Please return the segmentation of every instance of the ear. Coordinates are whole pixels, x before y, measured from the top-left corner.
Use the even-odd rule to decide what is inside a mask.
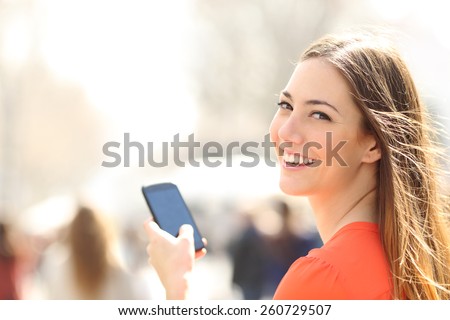
[[[366,138],[367,139],[365,143],[367,147],[365,151],[361,160],[364,163],[373,163],[381,159],[381,150],[375,138],[371,135]]]

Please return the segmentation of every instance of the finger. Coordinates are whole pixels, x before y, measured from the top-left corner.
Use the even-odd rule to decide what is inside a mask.
[[[151,234],[152,230],[150,226],[151,223],[155,221],[154,220],[150,218],[146,220],[143,225],[144,225],[144,228],[147,232],[148,230]]]
[[[149,217],[148,217],[144,223],[145,224],[151,222],[149,221],[154,221],[153,217],[151,216]]]
[[[207,239],[206,238],[202,238],[202,241],[205,247],[207,247],[208,243]]]
[[[152,242],[159,243],[164,242],[173,244],[175,242],[176,238],[164,230],[160,228],[158,224],[153,221],[148,222],[150,223],[145,224],[145,228],[149,239]]]
[[[143,224],[144,228],[147,229],[147,225],[152,221],[154,221],[152,217],[150,217],[146,219]]]
[[[150,240],[154,236],[157,231],[156,231],[159,226],[151,219],[147,219],[144,224],[144,228]]]
[[[199,259],[203,258],[206,254],[207,253],[207,249],[206,248],[202,248],[202,249],[195,252],[195,259]]]
[[[193,236],[194,231],[192,226],[188,224],[185,224],[181,226],[179,230],[179,237],[187,237],[192,238]]]
[[[192,253],[193,254],[195,250],[194,247],[194,239],[193,232],[194,234],[193,228],[191,225],[185,224],[180,227],[179,231],[179,235],[177,239],[181,245],[182,244],[184,245],[182,246],[187,246]]]

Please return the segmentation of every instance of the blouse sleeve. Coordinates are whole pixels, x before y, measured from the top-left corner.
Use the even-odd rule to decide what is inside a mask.
[[[330,300],[349,299],[343,288],[342,284],[340,280],[338,271],[329,263],[317,257],[304,257],[297,260],[290,268],[280,283],[274,296],[274,300]]]

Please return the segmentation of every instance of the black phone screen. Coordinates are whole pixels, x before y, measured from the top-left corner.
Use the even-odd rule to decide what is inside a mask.
[[[163,183],[147,186],[142,188],[143,193],[155,221],[161,228],[174,236],[178,236],[179,228],[184,224],[188,224],[192,226],[194,230],[194,238],[195,250],[197,251],[204,248],[202,237],[189,210],[178,189],[177,186],[171,183]]]

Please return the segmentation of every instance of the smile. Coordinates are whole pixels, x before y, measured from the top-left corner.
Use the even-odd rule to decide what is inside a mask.
[[[295,153],[286,153],[286,151],[283,155],[283,160],[285,163],[287,167],[289,167],[310,166],[316,162],[316,159],[307,158],[302,156],[301,154]]]

